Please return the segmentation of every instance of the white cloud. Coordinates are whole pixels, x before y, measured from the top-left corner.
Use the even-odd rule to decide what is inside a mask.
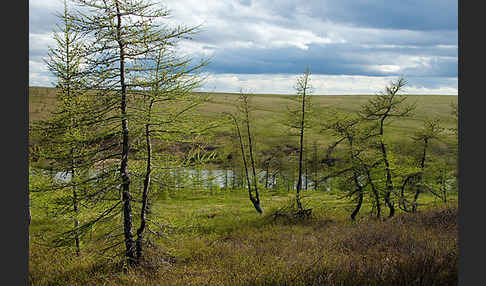
[[[49,46],[53,46],[55,45],[55,41],[53,38],[53,33],[45,33],[41,34],[33,33],[29,33],[29,49],[31,53],[35,53],[47,55],[48,49]]]
[[[49,71],[48,70],[45,64],[42,62],[31,60],[29,60],[29,72],[40,73],[45,72]]]
[[[410,86],[407,90],[408,95],[409,94],[431,94],[438,95],[442,94],[447,95],[457,95],[458,93],[458,89],[453,87],[446,86],[437,88],[428,88],[422,87]]]
[[[214,54],[214,52],[216,48],[216,46],[212,45],[202,45],[193,41],[189,41],[185,40],[187,41],[181,41],[178,46],[177,49],[178,53],[179,53],[183,56],[189,56],[193,57],[197,55],[204,58],[209,57]]]
[[[273,13],[272,10],[257,1],[252,1],[250,6],[243,5],[237,1],[206,1],[204,5],[200,5],[200,1],[188,0],[184,1],[168,1],[167,5],[172,11],[172,16],[169,22],[175,25],[182,23],[189,26],[203,24],[200,35],[195,37],[196,41],[202,40],[203,44],[208,42],[216,43],[219,49],[239,47],[271,48],[293,46],[307,51],[309,44],[345,43],[346,41],[340,34],[327,30],[320,30],[316,33],[312,25],[295,27],[288,25],[282,25],[282,22],[288,22],[289,20]]]
[[[454,63],[458,61],[453,51],[457,49],[457,31],[390,29],[361,27],[353,23],[333,22],[325,15],[312,15],[309,6],[296,1],[247,1],[243,4],[235,0],[165,0],[161,3],[172,11],[170,18],[165,20],[163,24],[193,26],[202,24],[201,33],[194,35],[194,41],[182,41],[176,50],[184,55],[206,58],[214,56],[215,66],[221,67],[222,74],[211,74],[205,90],[228,91],[237,92],[241,88],[251,88],[256,92],[279,93],[292,93],[296,75],[278,74],[287,72],[291,66],[306,63],[316,66],[329,64],[329,70],[322,68],[323,72],[351,74],[363,73],[363,76],[348,76],[312,75],[312,81],[317,93],[341,94],[374,93],[384,87],[391,78],[366,76],[364,74],[391,74],[402,73],[407,77],[421,74],[434,76],[447,68],[454,73]],[[29,67],[30,71],[29,84],[51,85],[52,79],[40,59],[47,54],[47,47],[55,44],[50,35],[55,23],[54,12],[63,10],[63,0],[29,0],[29,23],[30,27],[29,42],[30,56]],[[457,76],[452,82],[423,81],[423,85],[410,85],[409,90],[419,93],[457,93]],[[251,73],[255,63],[264,65],[271,68],[265,70],[276,70],[277,74],[252,75],[248,74],[230,74],[237,71]],[[286,64],[287,54],[282,57],[274,57],[277,49],[288,51],[288,65]],[[232,55],[231,61],[218,60],[220,65],[216,65],[218,55]],[[329,3],[315,1],[314,4],[325,9]],[[242,65],[243,60],[247,61],[247,66]],[[319,47],[330,47],[320,51]],[[338,3],[333,1],[333,5],[342,6]],[[341,43],[346,45],[332,45]]]
[[[35,8],[39,8],[53,10],[59,10],[63,8],[63,1],[61,0],[29,0],[29,9]]]
[[[48,87],[52,87],[53,85],[54,80],[48,76],[44,74],[33,72],[29,72],[29,86],[37,86]]]
[[[372,70],[385,73],[394,73],[398,72],[403,69],[400,66],[396,65],[371,65],[368,67]]]
[[[294,85],[298,75],[274,74],[210,74],[201,91],[216,92],[239,92],[241,88],[251,90],[255,93],[295,94]],[[310,82],[313,88],[313,94],[339,95],[364,94],[374,94],[380,91],[393,80],[397,80],[397,77],[348,76],[344,75],[323,75],[311,74]],[[432,88],[428,88],[421,86],[416,79],[409,79],[404,93],[411,94],[458,94],[457,79],[451,79],[443,84],[439,79],[439,86]],[[431,79],[432,81],[438,79]]]
[[[55,80],[53,76],[49,74],[49,72],[45,64],[42,62],[37,61],[33,60],[29,60],[29,86],[43,86],[50,87],[54,81]]]
[[[446,49],[456,49],[459,47],[456,45],[442,45],[438,44],[440,45],[436,45],[437,48]]]
[[[254,25],[249,25],[255,33],[256,38],[258,39],[260,44],[267,48],[276,47],[294,46],[307,51],[309,44],[321,44],[342,43],[346,43],[345,39],[318,36],[309,30],[290,29],[271,25],[260,26]]]

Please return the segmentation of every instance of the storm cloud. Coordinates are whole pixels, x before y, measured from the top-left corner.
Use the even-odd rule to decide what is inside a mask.
[[[457,94],[458,52],[457,1],[370,1],[354,0],[328,1],[252,0],[236,1],[169,0],[161,3],[171,10],[171,17],[165,22],[171,25],[183,24],[188,26],[201,25],[200,31],[192,41],[183,41],[177,50],[196,59],[210,58],[211,62],[206,69],[209,76],[203,90],[231,92],[237,91],[241,88],[248,88],[258,92],[268,92],[293,93],[292,80],[310,66],[316,88],[315,92],[321,94],[336,94],[345,92],[345,81],[354,79],[354,84],[363,84],[358,88],[350,89],[349,93],[375,93],[374,87],[398,76],[406,76],[410,85],[409,90],[424,93],[440,93]],[[51,86],[54,80],[43,65],[42,58],[47,55],[47,47],[53,44],[50,36],[57,20],[54,13],[62,10],[62,2],[57,0],[42,1],[30,0],[29,14],[30,85]]]

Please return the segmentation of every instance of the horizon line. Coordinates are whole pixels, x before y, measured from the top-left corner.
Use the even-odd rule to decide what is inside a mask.
[[[371,96],[376,95],[378,94],[364,93],[352,93],[348,94],[313,94],[311,95],[318,96]],[[460,96],[457,94],[424,94],[416,93],[418,94],[412,93],[402,93],[404,94],[412,96]],[[293,93],[277,93],[257,92],[248,92],[244,94],[265,95],[296,95]],[[231,94],[238,95],[242,93],[238,92],[215,91],[195,91],[193,92],[200,93],[205,93],[209,94],[213,93],[222,94]],[[54,89],[57,87],[47,86],[33,86],[29,85],[28,88],[49,88]]]

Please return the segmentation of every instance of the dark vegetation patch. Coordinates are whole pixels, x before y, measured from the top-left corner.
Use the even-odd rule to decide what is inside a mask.
[[[262,217],[262,226],[256,227],[244,224],[228,233],[219,235],[206,234],[186,236],[170,244],[170,248],[151,247],[141,266],[126,273],[115,271],[118,266],[116,260],[102,259],[91,259],[88,252],[77,263],[75,258],[60,250],[50,252],[38,246],[31,253],[31,285],[233,285],[457,285],[458,261],[457,242],[457,207],[451,204],[422,210],[414,214],[401,214],[391,219],[377,220],[371,217],[365,217],[356,222],[351,222],[340,217],[329,218],[317,214],[310,220],[278,221],[269,221]]]

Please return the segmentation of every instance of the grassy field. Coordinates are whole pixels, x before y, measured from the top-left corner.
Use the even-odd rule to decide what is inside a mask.
[[[420,121],[427,117],[436,116],[440,118],[446,127],[451,127],[453,124],[450,103],[457,103],[457,96],[445,95],[410,95],[408,101],[416,103],[417,107],[413,118],[396,121],[390,126],[399,129],[411,129],[422,126]],[[287,106],[296,105],[291,100],[292,95],[255,94],[252,100],[254,111],[253,117],[256,119],[256,125],[269,126],[279,121],[281,114],[287,110]],[[312,101],[317,110],[322,112],[329,108],[333,108],[344,111],[353,112],[358,111],[361,105],[367,102],[373,95],[314,95]],[[54,110],[56,102],[54,88],[40,87],[29,87],[29,120],[32,121],[46,118],[50,112]],[[211,116],[220,116],[224,111],[235,111],[235,103],[239,94],[235,93],[211,93],[211,100],[200,107],[200,111]]]
[[[287,138],[288,130],[282,123],[289,106],[297,104],[291,100],[292,95],[264,94],[254,94],[251,102],[253,110],[251,114],[254,121],[252,125],[257,147],[261,150],[267,149],[284,141],[290,144],[296,144],[297,138]],[[444,128],[450,128],[454,126],[454,120],[451,114],[451,103],[457,103],[457,96],[445,95],[409,95],[408,102],[417,104],[413,117],[397,120],[391,120],[386,130],[387,136],[391,142],[397,143],[401,142],[410,143],[413,132],[422,126],[422,121],[426,118],[439,117]],[[316,118],[314,127],[307,132],[306,139],[307,144],[312,144],[314,141],[322,147],[332,142],[332,138],[321,132],[323,122],[331,109],[335,109],[346,112],[357,112],[362,104],[366,103],[373,95],[314,95],[312,101],[316,111]],[[47,118],[50,112],[54,110],[56,104],[55,89],[42,87],[29,87],[29,121],[33,121]],[[211,93],[209,102],[199,106],[198,110],[203,116],[213,120],[220,120],[223,116],[223,112],[235,112],[235,106],[239,93]],[[234,126],[228,125],[215,130],[216,134],[215,145],[219,146],[228,140],[222,137],[234,133]],[[433,150],[446,150],[445,144],[450,143],[451,138],[446,138],[441,142],[431,142]]]
[[[57,231],[73,223],[71,219],[54,217],[50,211],[53,206],[42,200],[42,194],[32,196],[30,235],[29,277],[31,285],[457,285],[458,244],[457,225],[457,193],[449,193],[447,204],[426,192],[419,197],[419,212],[411,214],[400,211],[391,219],[376,219],[371,214],[371,199],[366,196],[361,210],[355,222],[348,218],[355,204],[338,191],[304,191],[304,205],[312,210],[312,217],[306,221],[274,216],[276,211],[294,201],[295,193],[282,190],[261,190],[263,215],[257,214],[248,198],[247,190],[199,190],[185,189],[155,194],[150,217],[162,230],[164,237],[152,237],[152,245],[141,267],[123,272],[123,246],[118,247],[118,255],[99,253],[105,242],[97,242],[96,232],[82,243],[82,255],[76,258],[73,247],[51,248],[46,244]],[[255,141],[259,150],[284,142],[289,142],[282,119],[287,107],[293,103],[290,95],[255,94],[252,99]],[[415,117],[392,122],[387,128],[390,140],[408,144],[414,131],[421,126],[421,120],[431,116],[438,116],[446,129],[454,125],[450,104],[457,103],[457,96],[411,95],[408,101],[417,103]],[[322,116],[331,108],[354,113],[369,99],[371,95],[346,95],[338,96],[314,95],[313,104]],[[56,105],[55,88],[29,87],[29,117],[31,121],[47,118]],[[238,94],[214,93],[210,101],[199,107],[200,113],[209,118],[219,119],[224,111],[234,111]],[[319,132],[319,124],[307,134],[308,142],[316,141],[323,146],[332,140]],[[232,126],[223,126],[216,130],[215,146],[223,146],[227,134],[233,134]],[[435,144],[435,153],[446,149],[451,137]],[[121,226],[121,212],[116,218]],[[383,207],[384,217],[388,211]],[[138,219],[134,216],[134,226]]]
[[[153,218],[166,227],[166,238],[155,240],[155,246],[143,267],[125,273],[120,271],[119,261],[106,256],[97,255],[93,248],[83,249],[82,257],[74,257],[72,248],[51,249],[42,245],[44,241],[60,223],[48,217],[39,209],[34,208],[31,228],[30,261],[30,273],[31,285],[455,285],[457,277],[457,196],[445,205],[427,194],[421,198],[420,203],[424,204],[417,214],[401,214],[390,220],[382,221],[369,217],[370,205],[365,204],[357,222],[351,222],[348,217],[352,205],[336,193],[307,191],[305,203],[313,209],[313,219],[305,221],[289,221],[284,218],[273,219],[272,213],[293,197],[293,193],[275,193],[268,191],[262,193],[264,216],[259,216],[252,207],[244,190],[209,194],[207,191],[175,193],[166,198],[156,200],[153,209]]]
[[[416,104],[416,109],[413,117],[397,120],[391,120],[391,122],[387,127],[387,132],[391,141],[396,142],[404,140],[409,140],[410,135],[416,130],[421,127],[424,119],[434,117],[440,118],[442,123],[445,128],[451,128],[454,124],[454,120],[451,114],[451,103],[457,103],[457,96],[443,95],[409,95],[408,102]],[[255,136],[260,139],[264,149],[267,145],[271,145],[281,140],[281,136],[285,136],[287,129],[282,123],[284,117],[289,106],[294,106],[297,104],[291,100],[292,95],[253,94],[252,103],[253,109],[252,116],[255,120],[253,125],[255,129]],[[334,109],[350,113],[354,113],[360,110],[361,105],[365,104],[374,95],[315,95],[312,99],[312,103],[316,111],[315,127],[309,130],[306,141],[309,143],[315,141],[322,146],[331,143],[330,137],[320,132],[322,128],[321,123],[326,120],[326,116],[329,110]],[[216,116],[224,111],[235,111],[235,103],[239,94],[221,93],[217,93],[212,96],[211,101],[200,108],[203,114],[209,114]]]

